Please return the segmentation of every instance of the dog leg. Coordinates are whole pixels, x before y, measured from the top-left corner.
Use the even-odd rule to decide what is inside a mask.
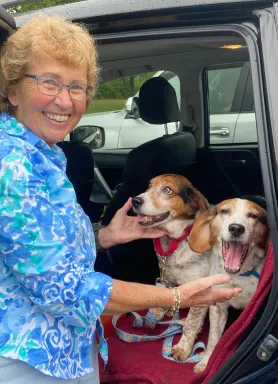
[[[191,307],[189,311],[188,315],[185,320],[183,328],[183,332],[179,343],[175,345],[172,349],[172,354],[175,360],[181,361],[185,361],[189,357],[193,347],[195,341],[202,327],[208,308],[195,308]]]
[[[207,351],[203,359],[199,363],[195,365],[194,370],[195,373],[199,373],[203,371],[206,367],[210,357],[216,345],[220,339],[222,335],[227,321],[228,309],[228,305],[224,303],[225,304],[217,304],[210,307],[209,311],[210,325],[209,336],[208,340]]]

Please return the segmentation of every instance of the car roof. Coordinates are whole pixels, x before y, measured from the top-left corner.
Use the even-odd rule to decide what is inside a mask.
[[[156,15],[171,11],[181,11],[183,8],[187,12],[203,12],[212,8],[215,11],[223,9],[231,9],[236,5],[240,8],[258,8],[270,6],[273,2],[266,0],[171,0],[139,0],[89,0],[61,5],[53,7],[43,8],[43,10],[20,14],[15,17],[17,26],[24,24],[36,13],[43,11],[48,14],[59,14],[71,20],[85,20],[88,18],[97,18],[106,16],[118,16],[122,17],[129,14],[130,15],[151,13]],[[0,0],[0,4],[6,8],[12,6],[18,5],[27,1],[19,0]],[[39,0],[33,0],[34,3]]]

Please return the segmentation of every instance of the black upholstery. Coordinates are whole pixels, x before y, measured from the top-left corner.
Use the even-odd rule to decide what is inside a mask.
[[[66,172],[69,179],[73,185],[76,193],[78,203],[80,204],[85,212],[91,219],[93,221],[91,216],[93,215],[93,207],[90,198],[94,181],[94,162],[93,151],[89,145],[81,141],[77,141],[67,142],[66,141],[57,143],[63,151],[67,159],[67,167]]]
[[[139,96],[139,110],[141,118],[145,121],[151,124],[166,124],[170,122],[176,122],[180,121],[180,112],[174,88],[171,85],[165,78],[161,77],[153,77],[144,83],[140,89]]]
[[[106,210],[102,222],[104,225],[108,225],[118,209],[122,207],[129,197],[133,197],[145,191],[151,178],[164,173],[183,173],[185,167],[192,165],[195,161],[196,153],[196,146],[195,139],[192,133],[179,132],[171,135],[165,135],[141,145],[130,152],[127,158],[123,174],[123,182],[113,197]],[[103,272],[109,272],[115,278],[131,281],[138,281],[144,283],[154,283],[155,279],[158,275],[158,268],[156,256],[154,252],[152,240],[138,240],[127,244],[116,246],[110,250],[110,260],[112,259],[113,264],[111,273],[111,265],[105,267],[105,257],[99,255],[99,263],[97,263],[99,270]],[[163,78],[151,78],[142,86],[139,95],[139,110],[141,118],[152,124],[166,124],[170,122],[177,122],[180,118],[180,113],[174,88]]]

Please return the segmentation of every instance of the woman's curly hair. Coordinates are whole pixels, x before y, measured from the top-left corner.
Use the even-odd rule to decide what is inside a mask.
[[[34,60],[47,55],[70,67],[82,68],[86,66],[87,72],[87,83],[93,87],[93,94],[95,94],[98,83],[99,73],[98,58],[95,41],[88,32],[85,26],[71,22],[60,16],[52,16],[41,14],[32,18],[32,19],[9,36],[1,51],[0,64],[0,112],[12,112],[13,107],[10,104],[8,98],[8,92],[12,89],[18,86],[19,82],[28,71],[29,64]],[[91,100],[87,100],[87,106],[90,104]]]

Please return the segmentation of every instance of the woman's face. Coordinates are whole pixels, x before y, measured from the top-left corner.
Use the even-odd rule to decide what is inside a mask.
[[[50,146],[57,142],[62,140],[75,128],[86,108],[86,100],[82,101],[78,101],[71,99],[67,88],[63,87],[61,92],[55,96],[50,96],[42,94],[38,89],[36,80],[31,78],[23,78],[18,87],[10,92],[8,96],[10,102],[15,108],[15,118],[36,135],[46,142]],[[45,55],[41,58],[33,61],[28,69],[28,74],[49,76],[59,80],[66,84],[78,83],[87,84],[87,73],[86,69],[69,67],[57,60]]]

